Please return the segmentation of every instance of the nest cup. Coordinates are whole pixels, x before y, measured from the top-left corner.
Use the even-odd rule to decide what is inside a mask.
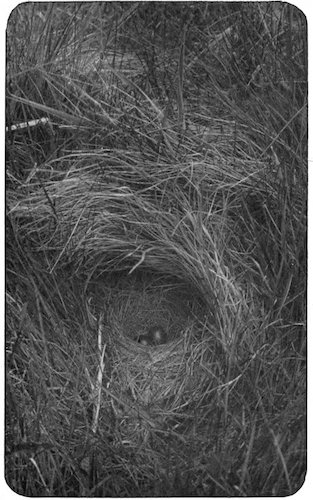
[[[148,277],[147,280],[129,279],[119,280],[114,292],[110,286],[111,294],[106,329],[109,340],[111,363],[109,388],[122,403],[118,410],[118,418],[127,419],[130,428],[125,431],[127,435],[131,434],[137,440],[138,436],[133,429],[155,421],[159,426],[171,410],[171,401],[177,400],[180,391],[190,390],[195,384],[198,377],[187,365],[195,342],[195,322],[192,316],[192,304],[183,286]],[[149,419],[142,419],[140,410],[149,411]],[[137,341],[140,336],[147,344]],[[134,416],[134,406],[138,411],[137,417]],[[154,342],[149,341],[154,337]]]

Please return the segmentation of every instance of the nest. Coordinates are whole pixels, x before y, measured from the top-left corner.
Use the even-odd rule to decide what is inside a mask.
[[[110,284],[111,295],[107,305],[105,330],[108,343],[108,355],[109,369],[107,375],[107,391],[104,395],[103,407],[113,412],[118,421],[124,423],[124,433],[128,439],[137,441],[142,431],[149,434],[149,429],[162,429],[169,417],[174,415],[185,406],[187,401],[195,396],[195,391],[207,377],[207,369],[203,368],[201,360],[204,350],[197,338],[197,322],[199,322],[199,305],[196,322],[193,312],[197,305],[181,285],[165,282],[147,276],[140,280],[134,279],[119,280],[119,285],[113,292]],[[143,334],[153,325],[161,326],[167,331],[168,339],[166,343],[158,346],[144,346],[137,342],[138,335]]]

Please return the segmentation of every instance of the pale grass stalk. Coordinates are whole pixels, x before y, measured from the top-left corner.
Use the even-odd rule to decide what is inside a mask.
[[[93,418],[91,428],[93,433],[96,433],[98,426],[99,417],[100,413],[101,402],[102,384],[104,369],[104,358],[106,350],[106,343],[103,344],[103,338],[102,340],[103,330],[103,323],[104,315],[100,314],[98,322],[98,344],[99,360],[99,364],[97,378],[96,383],[94,389],[95,393],[94,398],[95,399],[93,411]]]

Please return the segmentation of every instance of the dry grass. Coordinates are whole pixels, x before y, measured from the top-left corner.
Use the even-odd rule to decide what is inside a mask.
[[[30,496],[272,496],[292,494],[302,486],[306,469],[306,200],[307,191],[306,56],[305,19],[293,6],[283,4],[245,5],[144,3],[134,4],[120,3],[21,5],[13,12],[8,29],[7,99],[7,186],[6,479],[12,490]],[[155,324],[166,328],[169,342],[157,347],[141,346],[135,339]]]

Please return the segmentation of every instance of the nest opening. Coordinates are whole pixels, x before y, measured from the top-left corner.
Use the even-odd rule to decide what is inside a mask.
[[[151,328],[156,327],[162,328],[166,333],[167,339],[166,344],[181,338],[186,328],[194,321],[195,314],[199,320],[201,305],[188,285],[174,278],[153,273],[139,272],[130,275],[118,273],[118,276],[114,273],[107,276],[104,284],[97,284],[91,287],[93,299],[99,311],[104,311],[107,327],[112,339],[120,343],[128,345],[129,340],[138,345],[138,337],[148,333]]]

